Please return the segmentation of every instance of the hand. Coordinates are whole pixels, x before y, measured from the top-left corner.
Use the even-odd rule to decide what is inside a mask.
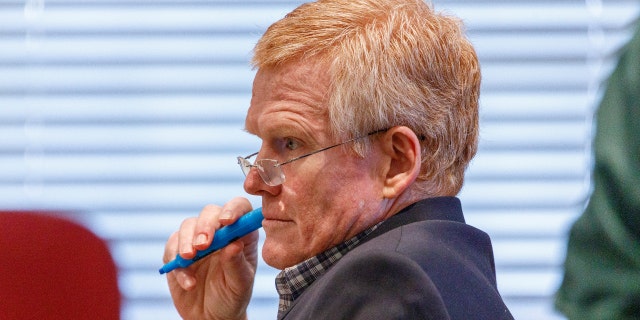
[[[186,268],[180,268],[168,273],[167,278],[174,305],[183,319],[247,319],[246,310],[251,296],[257,264],[258,231],[254,231]],[[184,220],[179,230],[172,235],[167,241],[163,259],[164,263],[174,259],[178,253],[184,258],[189,259],[194,257],[197,250],[204,250],[210,245],[215,231],[226,225],[232,224],[241,216],[252,209],[251,205],[246,198],[235,198],[222,207],[211,205],[206,206],[197,217]]]

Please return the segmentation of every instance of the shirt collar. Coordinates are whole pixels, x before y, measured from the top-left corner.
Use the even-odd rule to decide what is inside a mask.
[[[321,276],[347,253],[358,245],[363,239],[377,228],[379,223],[340,244],[294,266],[285,269],[278,274],[275,280],[276,288],[279,295],[279,300],[278,317],[289,308],[292,304],[315,280]]]

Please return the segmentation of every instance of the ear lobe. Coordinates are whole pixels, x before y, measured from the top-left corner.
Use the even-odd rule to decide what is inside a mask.
[[[421,165],[421,150],[418,137],[412,130],[406,127],[401,126],[390,128],[383,138],[383,154],[389,158],[388,167],[384,178],[383,195],[386,198],[395,198],[401,195],[417,178],[419,174]]]

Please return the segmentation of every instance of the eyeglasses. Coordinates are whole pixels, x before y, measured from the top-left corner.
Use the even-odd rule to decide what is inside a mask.
[[[369,133],[340,143],[317,150],[311,152],[288,160],[280,163],[272,159],[262,159],[256,160],[252,165],[248,159],[259,154],[256,152],[245,157],[237,157],[238,163],[245,176],[247,176],[253,167],[257,168],[260,176],[267,185],[272,186],[277,186],[281,184],[285,181],[285,176],[281,167],[284,165],[292,162],[345,144],[379,133],[387,131],[389,129],[381,129]]]

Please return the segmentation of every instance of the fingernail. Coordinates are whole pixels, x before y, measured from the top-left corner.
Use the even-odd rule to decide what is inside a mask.
[[[201,245],[205,244],[207,240],[207,236],[204,234],[199,234],[196,238],[194,242],[194,245]]]
[[[187,276],[184,280],[184,287],[187,289],[192,288],[194,285],[194,283],[192,279],[188,277]]]
[[[193,279],[187,275],[183,273],[179,273],[178,277],[179,277],[178,281],[183,289],[188,290],[192,288],[194,284]]]
[[[193,245],[188,245],[185,243],[180,245],[178,252],[182,257],[183,255],[187,254],[187,255],[191,253],[193,250]]]
[[[219,218],[222,219],[231,219],[233,216],[231,212],[229,211],[226,211],[222,212]]]

